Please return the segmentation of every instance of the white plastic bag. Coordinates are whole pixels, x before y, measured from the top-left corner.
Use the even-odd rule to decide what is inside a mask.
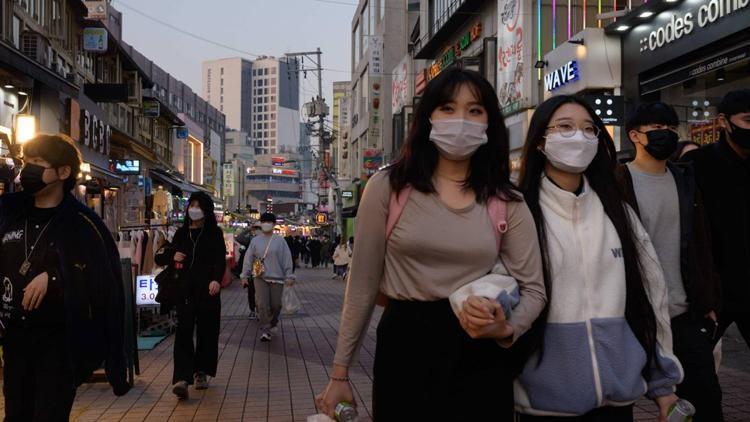
[[[282,298],[282,314],[289,315],[297,313],[301,307],[301,303],[293,287],[291,286],[285,286],[283,291]]]
[[[307,417],[307,422],[335,422],[335,420],[324,414],[315,414],[317,415],[312,415]]]

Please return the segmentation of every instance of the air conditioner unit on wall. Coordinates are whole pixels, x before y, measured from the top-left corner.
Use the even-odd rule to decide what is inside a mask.
[[[21,36],[21,53],[46,67],[49,66],[50,46],[48,41],[44,37],[37,33],[32,31],[25,31]]]

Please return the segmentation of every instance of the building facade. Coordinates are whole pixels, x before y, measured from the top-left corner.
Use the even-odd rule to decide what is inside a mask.
[[[203,62],[202,68],[203,96],[209,104],[225,114],[228,129],[246,132],[250,130],[252,120],[252,62],[241,58],[228,58]]]
[[[3,141],[2,156],[7,158],[0,174],[2,181],[0,193],[13,189],[12,178],[21,142],[36,133],[65,133],[78,142],[85,162],[82,168],[81,183],[74,192],[78,198],[99,213],[113,232],[125,227],[177,217],[153,208],[153,193],[163,184],[173,187],[176,198],[201,189],[215,194],[217,190],[205,187],[217,184],[217,178],[206,178],[205,157],[221,157],[224,117],[190,92],[122,40],[122,15],[110,3],[54,0],[34,0],[16,1],[2,0],[0,4],[0,77],[3,81],[3,104],[0,108],[0,131]],[[183,155],[189,132],[183,130],[188,121],[193,119],[204,132],[202,143],[191,158],[191,184],[184,181],[185,163]],[[175,211],[182,207],[175,200]]]
[[[388,72],[402,60],[407,51],[407,43],[406,32],[407,18],[404,2],[396,0],[361,0],[352,21],[351,66],[352,71],[350,87],[349,116],[350,123],[348,153],[350,178],[358,178],[372,174],[378,167],[392,159],[398,153],[392,138],[391,87],[391,76]]]
[[[718,141],[721,129],[718,123],[716,106],[728,91],[750,87],[750,1],[697,0],[689,2],[645,3],[606,28],[608,33],[622,38],[623,88],[627,108],[632,108],[642,101],[663,101],[675,107],[680,120],[680,138],[693,141],[703,145]],[[623,137],[623,146],[632,149],[632,144]]]

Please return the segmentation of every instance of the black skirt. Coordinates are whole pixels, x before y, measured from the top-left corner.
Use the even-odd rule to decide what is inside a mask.
[[[434,302],[389,301],[378,326],[374,371],[373,399],[374,417],[376,421],[426,420],[433,421],[513,421],[513,395],[511,362],[508,350],[502,348],[493,340],[475,340],[470,338],[462,328],[447,299]]]

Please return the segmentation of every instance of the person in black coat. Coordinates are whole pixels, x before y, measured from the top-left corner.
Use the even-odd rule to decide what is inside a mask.
[[[207,194],[198,192],[191,195],[183,226],[175,234],[171,247],[160,250],[156,257],[156,263],[163,266],[168,265],[168,269],[178,288],[173,289],[174,298],[169,298],[169,302],[176,304],[178,321],[174,349],[173,393],[181,400],[189,397],[188,386],[195,383],[195,389],[202,390],[208,388],[208,376],[215,377],[218,363],[218,343],[221,307],[220,291],[226,263],[225,259],[226,251],[223,234],[216,221],[213,202]],[[197,329],[195,345],[192,339]]]
[[[722,296],[722,306],[714,339],[717,343],[731,323],[736,323],[746,343],[750,345],[750,244],[750,89],[741,89],[727,94],[718,106],[718,122],[722,128],[719,142],[701,148],[686,154],[682,160],[693,163],[697,183],[703,195],[711,232],[714,259],[721,280]]]
[[[3,326],[5,421],[47,420],[68,420],[78,386],[90,378],[95,369],[103,367],[116,395],[124,395],[128,390],[125,342],[125,316],[124,293],[118,250],[110,233],[99,217],[71,195],[81,163],[80,154],[72,140],[62,135],[39,135],[24,145],[24,165],[20,175],[23,192],[0,195],[0,271],[4,287],[0,317]]]

